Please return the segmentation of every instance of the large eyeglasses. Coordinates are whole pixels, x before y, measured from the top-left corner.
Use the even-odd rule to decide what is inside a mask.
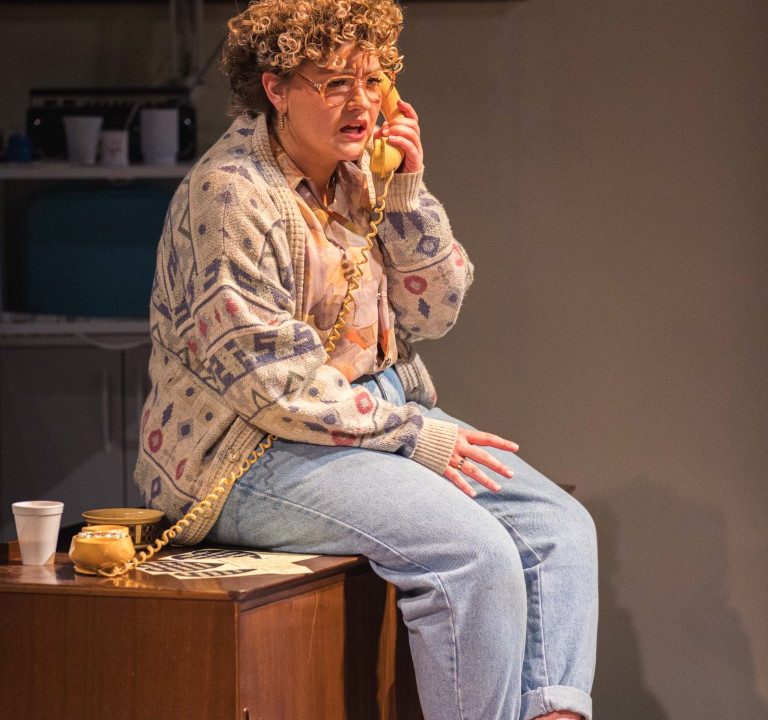
[[[350,75],[340,75],[334,76],[322,83],[318,83],[296,71],[292,71],[292,74],[302,78],[311,84],[318,91],[328,107],[337,107],[347,102],[354,95],[357,85],[361,86],[370,102],[377,103],[389,94],[394,86],[395,77],[393,73],[381,70],[377,70],[368,74],[360,80]]]

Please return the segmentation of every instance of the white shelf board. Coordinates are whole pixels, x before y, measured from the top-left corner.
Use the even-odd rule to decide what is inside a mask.
[[[4,317],[0,317],[0,336],[48,336],[59,335],[63,336],[76,335],[144,335],[149,339],[149,321],[144,319],[100,318],[51,318],[44,316],[28,320],[8,319],[9,313],[2,313]]]
[[[135,164],[124,167],[109,167],[98,165],[77,165],[62,161],[34,161],[29,163],[9,162],[0,163],[0,180],[38,180],[56,179],[69,180],[90,179],[121,180],[181,178],[190,170],[194,163],[183,163],[172,165],[155,165]]]

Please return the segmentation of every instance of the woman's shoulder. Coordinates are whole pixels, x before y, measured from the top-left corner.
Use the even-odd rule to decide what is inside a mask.
[[[244,114],[237,117],[220,137],[193,166],[188,175],[190,192],[205,192],[207,187],[225,185],[234,189],[250,187],[252,194],[266,199],[271,196],[267,189],[279,187],[282,176],[269,148],[268,135],[264,118],[261,114],[254,118]]]

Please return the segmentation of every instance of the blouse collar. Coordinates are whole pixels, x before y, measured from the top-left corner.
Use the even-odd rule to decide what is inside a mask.
[[[269,132],[269,141],[274,157],[291,190],[295,190],[301,181],[311,181],[296,165],[271,132]],[[340,161],[337,166],[336,175],[337,188],[345,185],[366,190],[360,196],[367,197],[368,181],[365,173],[357,163],[352,161]]]

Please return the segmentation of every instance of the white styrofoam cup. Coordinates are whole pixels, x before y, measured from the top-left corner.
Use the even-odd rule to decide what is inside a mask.
[[[13,503],[12,506],[23,565],[53,565],[59,530],[64,504],[58,501],[34,500]]]
[[[93,116],[76,115],[72,116],[64,116],[63,120],[67,144],[67,157],[70,162],[78,164],[91,165],[95,164],[98,148],[99,136],[103,122],[103,116]]]
[[[163,165],[172,165],[176,163],[179,146],[179,113],[177,108],[142,108],[140,112],[140,133],[141,147],[143,159],[146,164]]]

